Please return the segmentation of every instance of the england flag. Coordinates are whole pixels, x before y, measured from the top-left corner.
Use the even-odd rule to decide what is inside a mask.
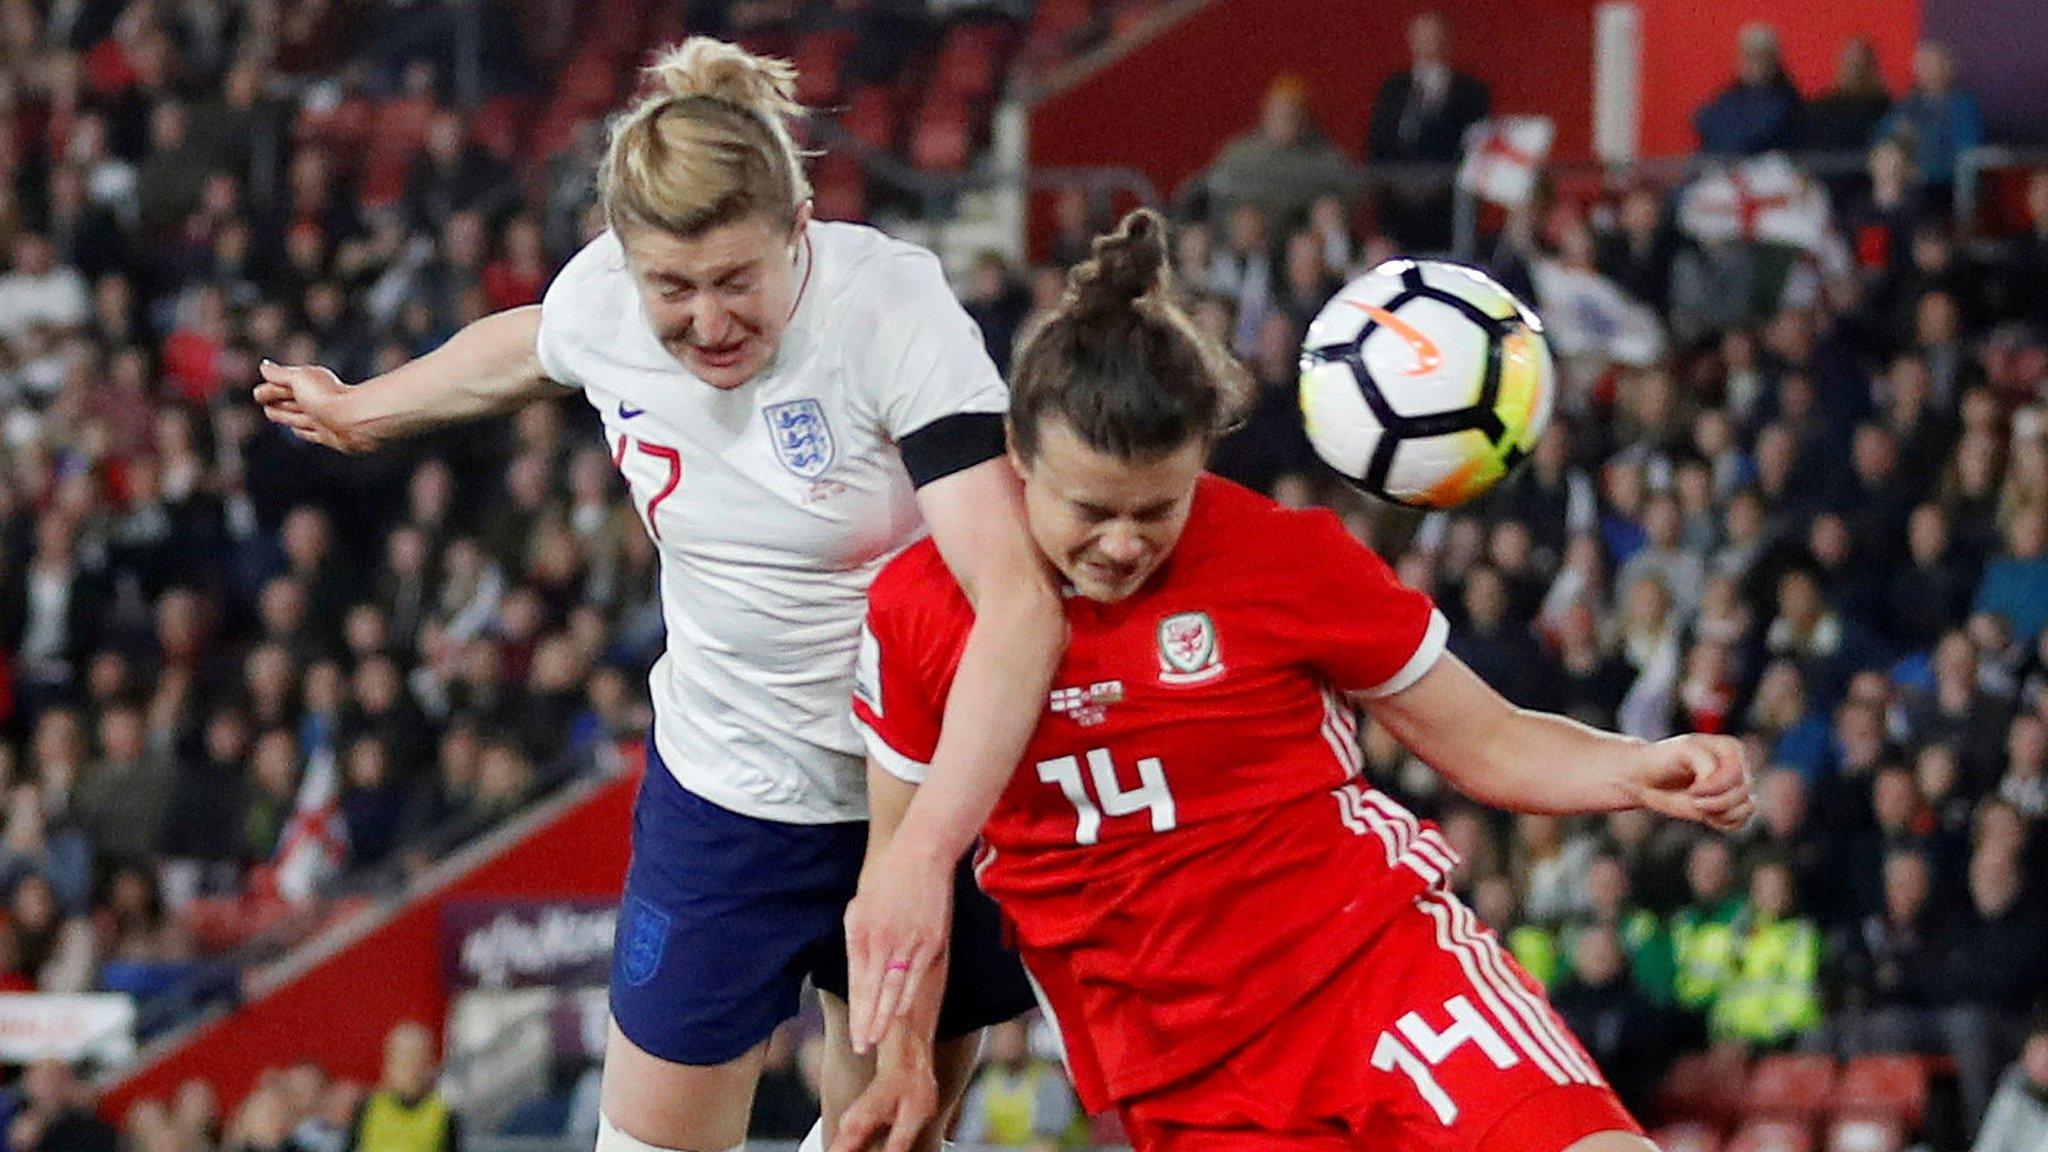
[[[1537,176],[1549,154],[1556,130],[1552,120],[1543,116],[1516,115],[1480,122],[1467,131],[1464,157],[1458,175],[1459,187],[1486,201],[1515,208],[1525,205],[1531,196]]]

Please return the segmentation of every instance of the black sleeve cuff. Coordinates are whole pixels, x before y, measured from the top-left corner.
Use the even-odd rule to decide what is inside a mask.
[[[936,420],[900,438],[899,451],[914,488],[921,488],[930,483],[1003,455],[1006,449],[1005,418],[1002,413],[956,413]]]

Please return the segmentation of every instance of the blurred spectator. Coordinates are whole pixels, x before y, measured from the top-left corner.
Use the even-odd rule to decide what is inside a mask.
[[[964,1097],[955,1138],[963,1143],[1018,1147],[1048,1141],[1060,1144],[1079,1143],[1074,1130],[1085,1122],[1071,1089],[1057,1068],[1032,1054],[1025,1023],[1013,1020],[988,1029],[987,1056]]]
[[[2032,639],[2048,626],[2048,505],[2019,508],[2008,518],[2004,532],[2005,548],[1986,568],[1974,604],[1974,611],[1996,613],[2005,619],[2020,642],[2031,646]]]
[[[1893,103],[1881,77],[1875,45],[1869,36],[1856,36],[1845,40],[1839,53],[1835,84],[1805,107],[1803,146],[1825,152],[1861,151],[1870,145],[1878,127]]]
[[[1823,1023],[1819,977],[1822,948],[1821,934],[1811,920],[1796,914],[1791,870],[1780,860],[1759,864],[1751,875],[1749,899],[1732,926],[1732,951],[1727,974],[1714,996],[1708,1013],[1711,1036],[1763,1049],[1781,1047],[1799,1040]]]
[[[347,1152],[460,1152],[462,1144],[459,1120],[434,1085],[437,1074],[431,1033],[421,1024],[407,1021],[392,1029],[385,1039],[383,1065],[377,1088],[362,1104],[347,1146]]]
[[[2002,289],[2009,302],[2008,312],[2031,326],[2037,336],[2048,336],[2048,171],[2036,171],[2027,181],[2025,202],[2027,227],[2009,244],[2002,271]]]
[[[1834,944],[1836,976],[1844,990],[1843,1015],[1837,1026],[1849,1052],[1856,1054],[1876,1052],[1901,1037],[1922,1036],[1932,1033],[1931,1005],[1937,985],[1942,915],[1930,901],[1934,894],[1932,873],[1926,856],[1910,848],[1892,852],[1883,864],[1883,906],[1853,927],[1840,932]]]
[[[1983,116],[1974,95],[1955,87],[1954,62],[1944,45],[1923,41],[1914,53],[1914,84],[1880,125],[1880,132],[1904,136],[1914,150],[1918,169],[1936,199],[1945,199],[1956,179],[1958,158],[1984,142]]]
[[[1227,143],[1208,167],[1206,178],[1211,220],[1221,223],[1238,204],[1254,204],[1276,228],[1291,228],[1306,223],[1310,205],[1321,196],[1347,190],[1352,181],[1351,165],[1314,123],[1308,104],[1308,91],[1299,77],[1279,77],[1267,91],[1256,128]]]
[[[1744,902],[1736,889],[1730,848],[1723,840],[1702,837],[1691,846],[1686,863],[1687,903],[1672,916],[1670,929],[1677,972],[1675,983],[1677,1004],[1688,1011],[1704,1017],[1734,974],[1739,938],[1736,926],[1744,912]]]
[[[1910,259],[1912,242],[1929,216],[1907,144],[1896,137],[1885,137],[1870,147],[1867,158],[1868,188],[1855,193],[1838,216],[1837,224],[1851,245],[1858,264],[1868,272],[1894,277],[1902,275]]]
[[[1886,1050],[1945,1050],[1955,1059],[1966,1130],[1975,1130],[1981,1122],[2000,1070],[2020,1046],[2027,1011],[2041,999],[2044,954],[2048,954],[2048,930],[2039,908],[2025,899],[2018,860],[2010,853],[1979,847],[1970,860],[1968,874],[1969,903],[1943,937],[1934,1002],[1942,1009],[1937,1037],[1880,1035],[1873,1039]]]
[[[1768,24],[1754,23],[1744,26],[1739,35],[1737,76],[1731,84],[1694,114],[1694,122],[1704,152],[1722,155],[1747,155],[1794,147],[1802,140],[1803,112],[1801,99],[1782,63],[1777,30]]]
[[[2020,1058],[2001,1078],[1970,1152],[2028,1152],[2048,1145],[2048,1027],[2036,1026],[2026,1040]]]
[[[115,1152],[118,1147],[117,1132],[92,1111],[93,1093],[70,1066],[50,1059],[30,1064],[21,1076],[22,1106],[13,1116],[7,1129],[7,1142],[10,1152]]]
[[[1599,925],[1580,934],[1571,953],[1571,973],[1550,993],[1558,1012],[1594,1058],[1602,1073],[1633,1115],[1650,1115],[1656,1087],[1671,1056],[1663,1015],[1631,978],[1628,958],[1613,928]]]
[[[1370,163],[1455,164],[1462,156],[1466,131],[1491,113],[1491,95],[1486,83],[1454,70],[1449,59],[1449,24],[1441,12],[1424,12],[1409,21],[1410,67],[1385,79],[1374,100],[1365,156]],[[1394,182],[1380,206],[1385,228],[1406,247],[1424,252],[1449,245],[1449,172],[1439,178]]]
[[[1029,294],[1022,282],[1013,274],[1005,257],[995,249],[977,253],[961,296],[962,303],[979,328],[991,359],[1006,372],[1030,307]]]
[[[43,327],[61,334],[84,324],[91,310],[86,282],[76,269],[58,264],[51,242],[41,235],[26,232],[14,241],[11,264],[7,272],[0,276],[0,341],[18,342],[34,328]]]

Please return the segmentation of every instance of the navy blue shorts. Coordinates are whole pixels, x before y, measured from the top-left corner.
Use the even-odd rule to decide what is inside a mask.
[[[848,982],[842,914],[855,891],[866,842],[866,823],[793,825],[734,813],[684,789],[663,765],[650,740],[648,764],[634,813],[632,859],[622,897],[611,971],[610,1008],[625,1036],[644,1051],[671,1062],[693,1065],[723,1064],[750,1050],[798,1012],[801,987],[808,977],[819,989],[845,997]],[[963,864],[958,874],[950,966],[939,1026],[940,1038],[953,1038],[1022,1014],[1035,1004],[1020,963],[1003,945],[999,914]]]

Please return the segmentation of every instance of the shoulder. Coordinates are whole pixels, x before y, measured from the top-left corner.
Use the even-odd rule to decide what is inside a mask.
[[[563,267],[551,283],[547,295],[547,303],[552,303],[588,290],[592,285],[608,281],[617,281],[627,275],[623,248],[616,234],[608,229],[586,244]]]
[[[1326,508],[1289,508],[1261,494],[1213,474],[1204,474],[1198,482],[1195,508],[1188,525],[1203,549],[1227,547],[1270,565],[1276,560],[1323,554],[1338,540],[1355,551],[1361,547],[1351,538],[1336,515]]]
[[[846,315],[867,319],[900,314],[904,307],[928,306],[936,299],[952,304],[953,296],[941,262],[930,249],[891,237],[869,226],[835,222],[819,222],[809,226],[815,259],[825,283],[821,286]]]
[[[964,594],[933,540],[927,536],[905,549],[883,567],[869,588],[870,611],[877,616],[897,616],[926,607],[945,608],[965,603]]]

